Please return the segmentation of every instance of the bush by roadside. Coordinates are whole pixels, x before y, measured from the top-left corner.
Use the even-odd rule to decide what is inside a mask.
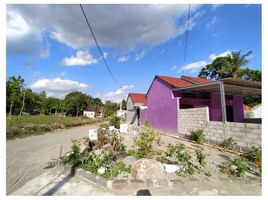
[[[61,129],[79,126],[82,125],[97,123],[101,121],[103,119],[91,119],[84,117],[66,117],[47,115],[36,115],[32,116],[14,116],[10,119],[6,118],[6,127],[7,125],[6,134],[6,139],[20,138],[33,135],[38,135],[43,134],[47,132],[52,131],[56,129]]]

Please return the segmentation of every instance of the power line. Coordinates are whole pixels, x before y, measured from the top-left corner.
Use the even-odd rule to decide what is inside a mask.
[[[188,12],[187,26],[186,33],[185,47],[184,52],[184,63],[186,59],[187,42],[188,38],[189,23],[190,17],[190,5],[189,3]]]
[[[99,46],[99,45],[95,36],[92,28],[85,13],[83,8],[81,4],[80,3],[80,7],[82,11],[88,26],[93,37],[97,47],[106,66],[109,73],[112,78],[118,87],[121,88],[120,84],[118,82],[115,78],[110,69],[107,63],[102,51]]]

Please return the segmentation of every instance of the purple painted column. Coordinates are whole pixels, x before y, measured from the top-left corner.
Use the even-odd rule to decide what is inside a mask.
[[[211,121],[222,121],[221,101],[220,94],[218,93],[212,93],[211,96],[211,104],[209,108],[210,108],[210,117]]]
[[[243,102],[243,98],[240,96],[233,96],[233,104],[234,122],[242,122],[244,121],[244,117]]]

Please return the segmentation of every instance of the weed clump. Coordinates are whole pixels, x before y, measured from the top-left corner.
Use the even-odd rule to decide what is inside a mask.
[[[222,147],[223,147],[224,150],[231,150],[235,147],[234,146],[236,143],[232,137],[230,137],[224,140],[223,141],[220,145]]]
[[[154,149],[153,144],[155,142],[159,141],[160,134],[156,131],[152,129],[149,127],[145,126],[141,133],[140,133],[136,139],[135,138],[134,144],[136,147],[136,151],[135,149],[134,154],[137,159],[146,158],[153,158],[156,154],[157,151]],[[132,152],[133,154],[133,151]]]
[[[173,145],[169,144],[167,150],[166,155],[170,157],[172,157],[174,156],[176,160],[177,161],[182,165],[182,169],[180,171],[176,171],[177,176],[178,175],[183,175],[181,174],[188,175],[192,175],[194,174],[194,170],[193,165],[192,163],[190,154],[186,152],[186,148],[184,144],[179,144]]]
[[[199,130],[195,131],[192,131],[190,137],[191,140],[195,141],[200,144],[202,144],[204,141],[204,135],[203,130]]]

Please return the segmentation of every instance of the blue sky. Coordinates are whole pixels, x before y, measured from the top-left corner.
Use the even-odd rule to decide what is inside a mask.
[[[191,14],[186,59],[184,63],[184,52],[186,24],[188,5],[88,5],[84,7],[94,30],[97,39],[105,55],[112,72],[122,87],[121,89],[114,83],[101,59],[78,5],[7,5],[7,77],[21,75],[25,80],[26,86],[37,92],[44,90],[48,95],[63,98],[65,94],[75,90],[79,90],[92,96],[115,101],[125,98],[128,92],[145,92],[156,74],[178,77],[182,75],[196,76],[201,68],[219,55],[224,55],[233,50],[241,50],[243,54],[249,51],[253,51],[248,68],[261,70],[261,5],[191,5]]]

